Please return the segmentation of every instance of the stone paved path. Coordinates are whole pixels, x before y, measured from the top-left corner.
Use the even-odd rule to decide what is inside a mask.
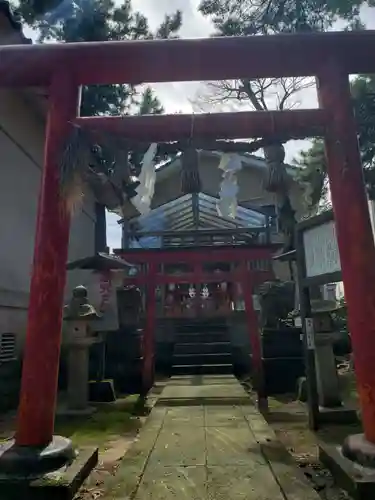
[[[137,441],[125,456],[111,488],[107,493],[108,497],[118,500],[262,500],[318,500],[319,496],[306,481],[263,418],[250,402],[246,393],[234,377],[201,377],[172,378],[159,399]]]

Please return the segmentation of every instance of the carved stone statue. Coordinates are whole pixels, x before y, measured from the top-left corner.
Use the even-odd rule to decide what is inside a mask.
[[[88,294],[87,290],[84,286],[80,285],[73,289],[72,297],[69,303],[64,308],[64,319],[69,321],[70,320],[76,320],[84,318],[86,320],[88,320],[101,317],[97,313],[94,307],[89,303],[88,298]]]

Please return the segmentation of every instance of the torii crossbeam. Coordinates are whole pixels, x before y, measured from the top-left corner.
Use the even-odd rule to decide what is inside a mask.
[[[208,80],[269,77],[312,76],[317,78],[320,109],[282,113],[224,114],[196,118],[198,133],[211,138],[242,138],[285,131],[294,136],[308,133],[325,136],[328,169],[349,318],[366,443],[375,446],[375,252],[349,88],[348,75],[354,73],[375,73],[375,31],[337,33],[265,36],[195,40],[52,44],[29,46],[0,46],[0,86],[42,86],[48,89],[49,103],[44,162],[36,231],[34,260],[31,287],[16,444],[21,446],[42,447],[52,441],[61,335],[63,298],[69,237],[70,217],[59,191],[58,162],[62,146],[73,122],[86,126],[124,132],[131,137],[150,141],[186,137],[190,128],[191,117],[79,118],[80,85],[97,84]]]

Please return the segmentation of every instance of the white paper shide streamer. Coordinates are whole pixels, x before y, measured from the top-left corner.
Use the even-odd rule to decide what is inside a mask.
[[[155,160],[157,149],[157,144],[151,144],[151,145],[145,154],[143,159],[141,172],[139,178],[140,185],[136,189],[137,195],[131,199],[131,202],[141,215],[147,215],[150,211],[151,201],[154,194],[156,175],[154,158]]]
[[[219,169],[223,170],[223,179],[220,185],[219,200],[217,203],[217,211],[220,217],[236,219],[238,201],[237,200],[238,189],[237,178],[237,173],[241,170],[242,166],[241,157],[237,154],[224,154],[219,165]]]

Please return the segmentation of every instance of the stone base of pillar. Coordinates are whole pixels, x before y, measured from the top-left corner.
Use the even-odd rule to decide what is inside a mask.
[[[1,498],[8,500],[18,500],[22,499],[35,500],[72,500],[83,483],[87,478],[98,462],[98,448],[86,448],[81,450],[64,466],[55,471],[40,475],[36,478],[25,477],[6,475],[1,477],[0,482]],[[0,463],[3,458],[4,453],[0,459]]]
[[[58,436],[54,436],[50,444],[44,447],[20,446],[16,445],[14,440],[7,441],[0,446],[0,482],[3,478],[7,480],[32,479],[38,478],[46,474],[58,470],[74,460],[75,456],[75,452],[71,441],[64,437]]]
[[[351,460],[344,455],[343,450],[344,447],[329,445],[325,443],[319,443],[319,458],[323,465],[329,469],[334,478],[337,485],[349,493],[352,498],[356,500],[373,500],[375,497],[375,468],[364,467],[358,463]],[[352,436],[349,439],[351,446],[358,445],[362,440],[355,438],[353,443]],[[375,446],[373,454],[375,455]],[[365,448],[369,451],[369,448]]]
[[[329,424],[329,423],[337,425],[344,424],[354,424],[359,422],[357,411],[354,409],[349,408],[342,405],[343,406],[333,408],[319,407],[319,422],[322,424]]]
[[[342,447],[342,452],[345,457],[363,466],[364,467],[373,468],[375,473],[375,444],[371,443],[365,438],[364,434],[349,435],[345,440]]]

